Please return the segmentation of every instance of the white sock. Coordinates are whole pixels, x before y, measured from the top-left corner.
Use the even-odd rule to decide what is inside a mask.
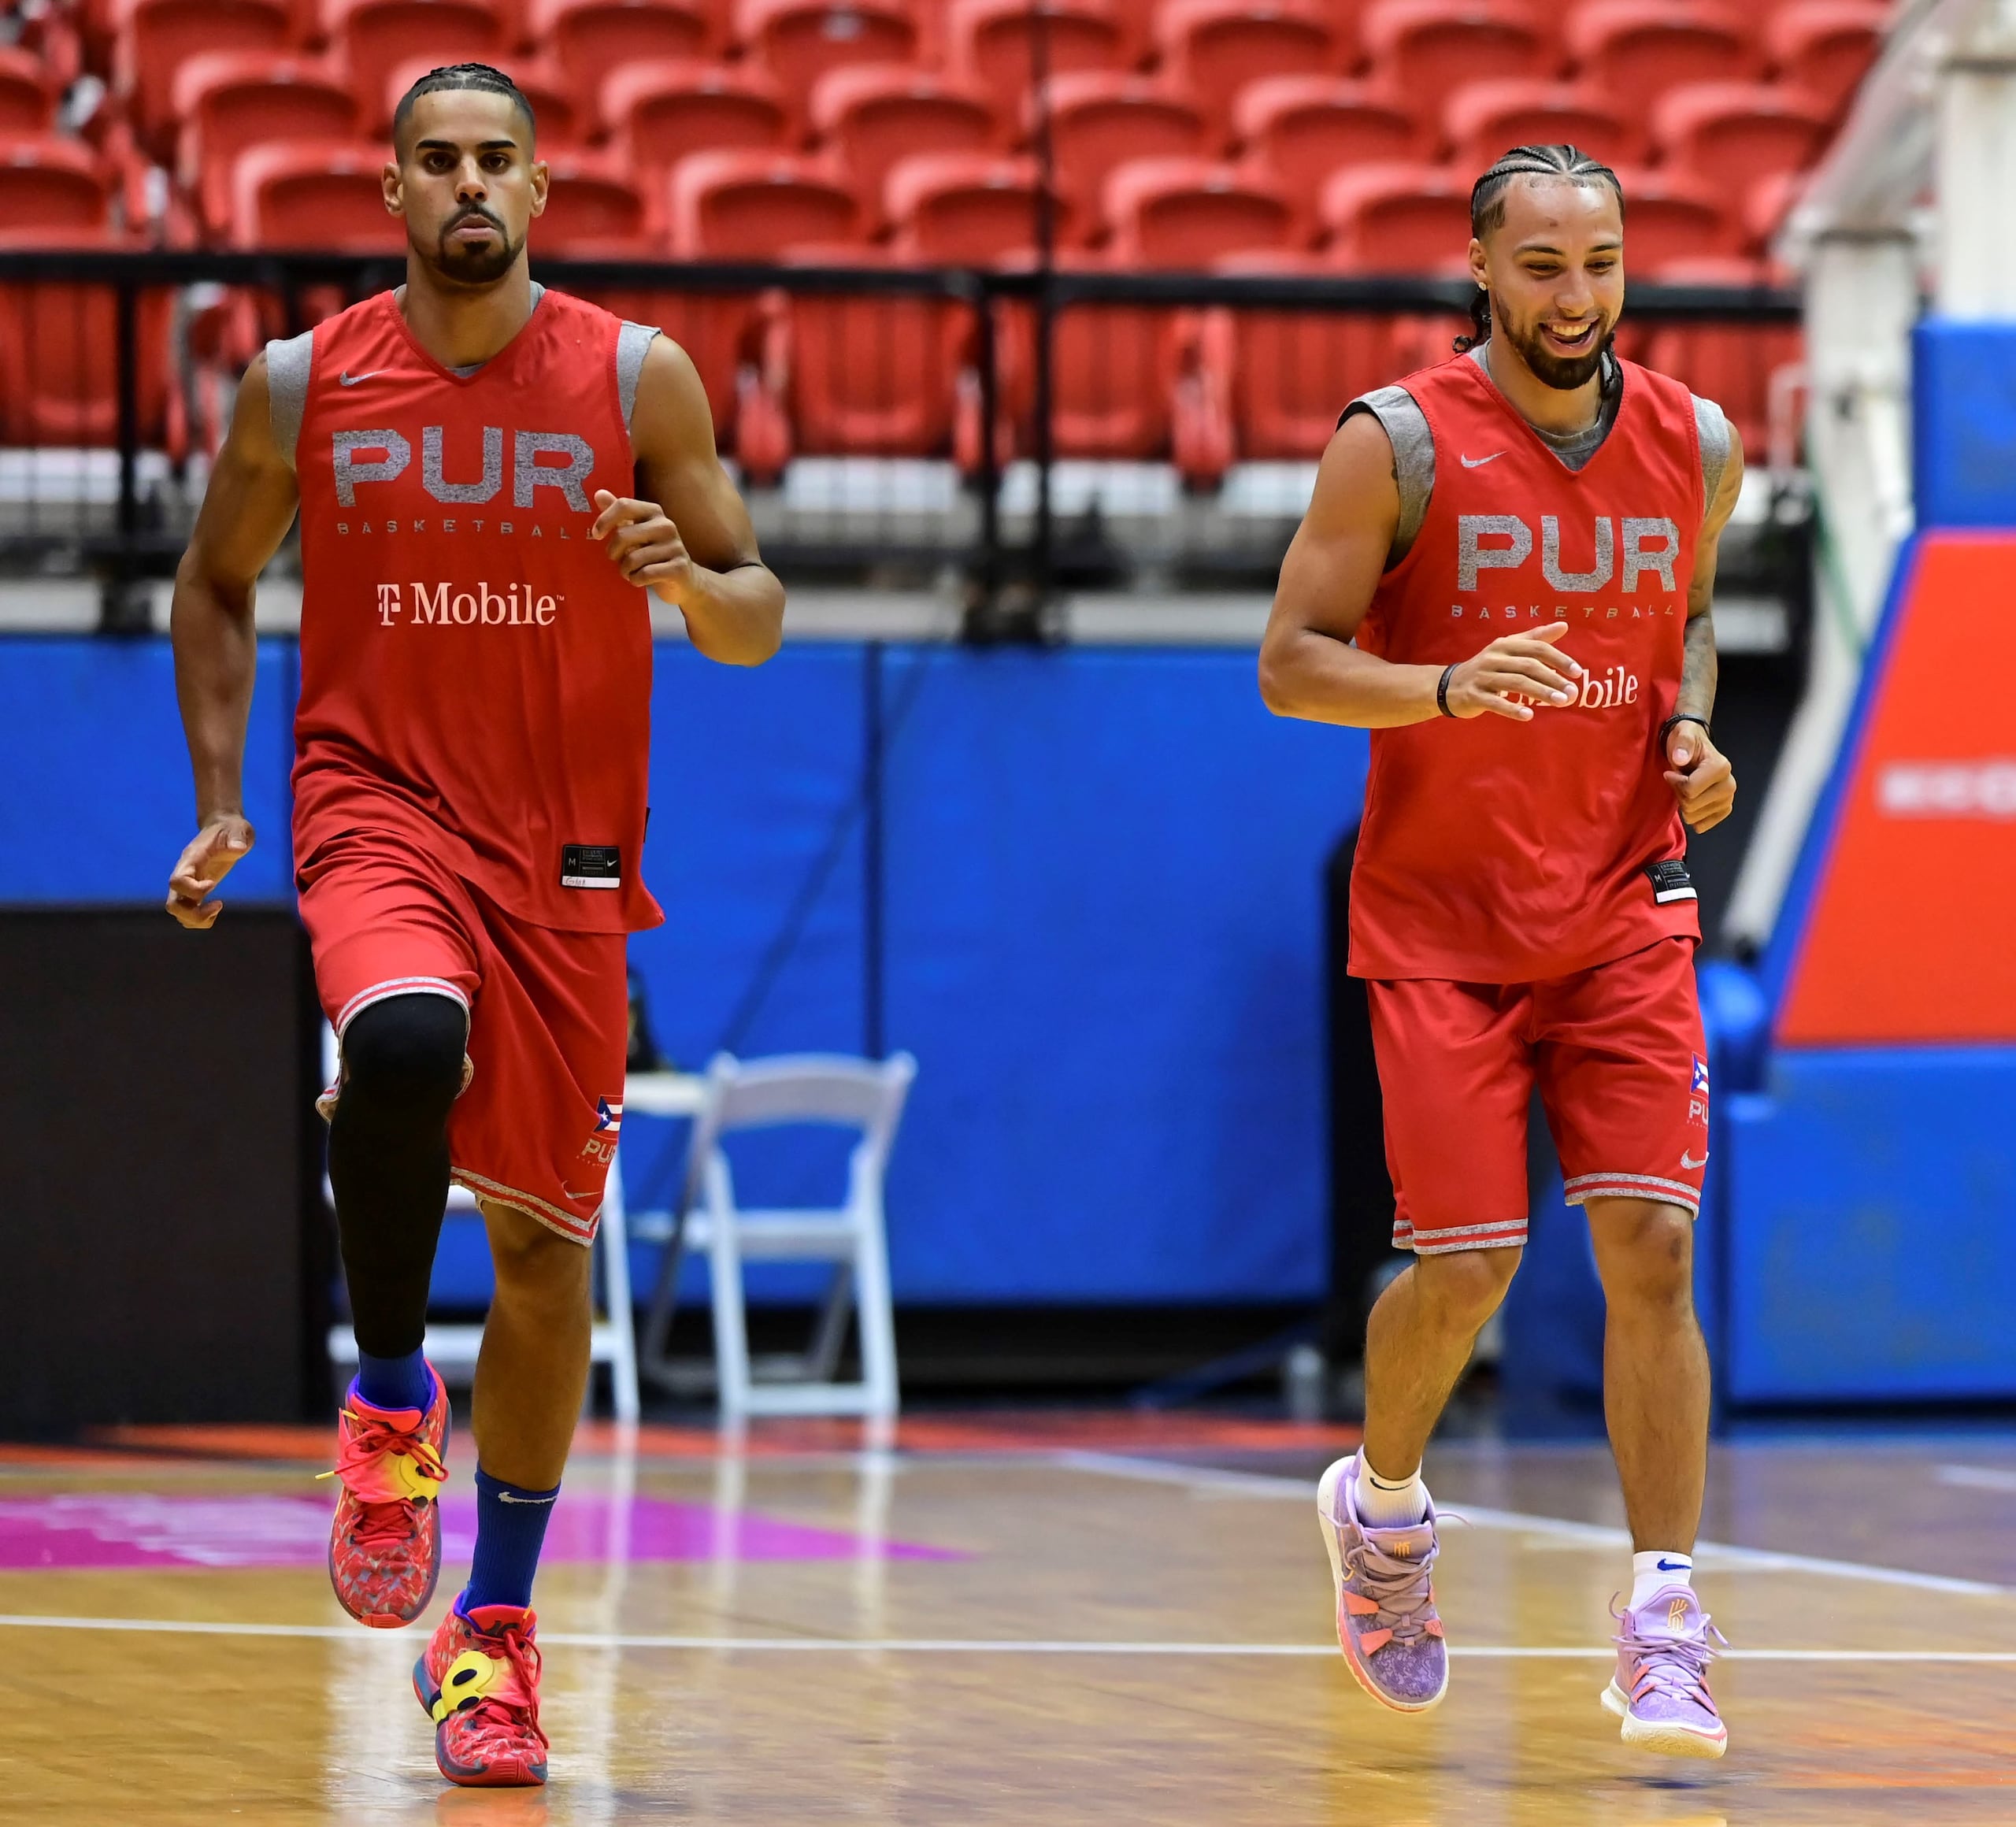
[[[1425,1521],[1429,1509],[1429,1495],[1418,1469],[1406,1480],[1396,1481],[1382,1478],[1372,1470],[1362,1452],[1358,1457],[1354,1495],[1359,1519],[1368,1526],[1382,1529],[1409,1527]]]
[[[1690,1588],[1693,1563],[1692,1555],[1674,1551],[1650,1551],[1632,1555],[1633,1581],[1629,1605],[1633,1610],[1644,1605],[1658,1591],[1675,1585]]]

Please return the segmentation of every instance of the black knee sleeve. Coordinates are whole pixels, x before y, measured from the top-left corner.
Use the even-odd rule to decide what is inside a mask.
[[[373,1356],[399,1356],[419,1348],[424,1338],[427,1292],[449,1184],[446,1122],[461,1084],[468,1017],[460,1002],[437,994],[394,996],[367,1007],[352,1021],[343,1037],[343,1084],[331,1124],[328,1166],[358,1347]]]

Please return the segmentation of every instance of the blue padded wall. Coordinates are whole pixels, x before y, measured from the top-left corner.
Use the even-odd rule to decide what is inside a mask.
[[[1771,1062],[1769,1089],[1728,1103],[1729,1298],[1727,1391],[1747,1402],[2016,1396],[2016,1048],[1959,1047],[1782,1051]]]
[[[1912,413],[1914,509],[1918,527],[2016,527],[2016,326],[2007,323],[1961,322],[1933,317],[1922,320],[1913,332]]]

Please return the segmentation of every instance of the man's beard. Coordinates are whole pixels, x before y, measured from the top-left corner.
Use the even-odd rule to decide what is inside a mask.
[[[1536,318],[1529,326],[1518,325],[1500,314],[1497,301],[1493,299],[1493,332],[1503,335],[1518,354],[1531,372],[1546,386],[1569,392],[1582,387],[1598,373],[1614,340],[1614,324],[1604,326],[1586,354],[1563,358],[1547,346],[1540,326],[1543,319]]]
[[[437,274],[451,282],[473,287],[489,284],[502,276],[517,259],[523,244],[513,245],[502,222],[487,211],[478,209],[463,210],[443,226],[435,250],[425,257]],[[488,222],[497,231],[494,240],[473,245],[454,240],[454,231],[472,219]]]

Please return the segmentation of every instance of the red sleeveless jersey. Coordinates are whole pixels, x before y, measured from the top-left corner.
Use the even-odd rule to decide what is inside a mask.
[[[1588,669],[1577,703],[1538,706],[1528,723],[1487,714],[1371,732],[1370,774],[1351,887],[1350,971],[1362,976],[1510,983],[1554,978],[1624,955],[1668,935],[1699,936],[1695,904],[1648,873],[1648,865],[1684,854],[1685,834],[1665,771],[1659,727],[1677,702],[1690,582],[1705,504],[1694,400],[1684,386],[1626,361],[1613,429],[1581,472],[1569,469],[1470,358],[1458,357],[1402,382],[1425,415],[1434,443],[1434,484],[1421,528],[1406,556],[1384,576],[1356,638],[1361,647],[1396,662],[1446,666],[1508,632],[1564,620],[1571,631],[1558,647]]]
[[[296,861],[343,832],[375,828],[404,834],[514,916],[550,928],[605,932],[642,929],[662,919],[639,874],[646,819],[652,648],[647,593],[627,583],[589,532],[598,489],[630,495],[635,465],[617,376],[617,317],[548,288],[517,336],[471,376],[458,377],[421,348],[390,292],[369,298],[318,326],[296,450],[304,586],[294,792]]]

